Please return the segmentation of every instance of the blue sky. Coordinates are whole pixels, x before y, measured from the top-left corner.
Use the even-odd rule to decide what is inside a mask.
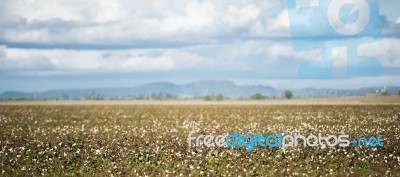
[[[358,49],[361,54],[376,57],[382,65],[382,73],[378,76],[339,77],[327,80],[299,79],[297,70],[301,63],[318,60],[322,56],[320,51],[293,52],[286,1],[267,0],[210,1],[182,0],[101,0],[97,1],[75,0],[36,1],[28,0],[0,0],[0,92],[8,90],[33,91],[68,88],[129,87],[151,82],[166,81],[180,83],[202,80],[231,80],[239,84],[263,84],[275,87],[292,89],[308,87],[356,88],[374,86],[400,85],[400,10],[400,0],[380,0],[380,13],[385,19],[383,30],[383,39],[378,42],[362,46]],[[340,58],[345,54],[338,52],[335,57]],[[343,67],[343,63],[339,63],[338,68]]]

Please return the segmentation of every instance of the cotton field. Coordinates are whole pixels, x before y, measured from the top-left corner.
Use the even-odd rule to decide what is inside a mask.
[[[49,176],[72,175],[99,176],[279,176],[400,176],[400,105],[284,105],[240,104],[228,105],[186,104],[168,105],[164,104],[134,105],[79,105],[75,104],[53,105],[0,105],[0,176]],[[264,147],[256,147],[250,152],[246,152],[245,147],[188,147],[188,132],[195,130],[200,134],[214,135],[235,133],[252,134],[259,132],[266,134],[280,132],[291,134],[299,133],[306,134],[347,134],[352,137],[373,136],[381,136],[384,140],[384,147],[361,147],[353,145],[345,148],[320,146],[306,147],[301,146],[288,148],[284,154],[280,148]]]

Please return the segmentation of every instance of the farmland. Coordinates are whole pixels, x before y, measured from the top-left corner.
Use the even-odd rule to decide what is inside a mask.
[[[275,104],[251,103],[217,104],[207,103],[168,104],[162,103],[145,104],[105,103],[96,104],[88,103],[40,103],[30,102],[16,104],[3,102],[0,107],[0,176],[7,176],[53,175],[118,176],[157,176],[161,175],[174,176],[200,175],[209,176],[223,175],[230,176],[319,176],[363,176],[367,175],[388,176],[400,176],[400,104],[358,104],[354,103],[342,105],[334,104],[279,103]],[[283,153],[279,148],[257,147],[247,153],[244,147],[188,147],[187,138],[190,130],[196,130],[200,134],[216,135],[233,133],[252,134],[259,132],[266,134],[280,132],[291,134],[298,133],[307,134],[348,134],[352,137],[373,136],[382,136],[384,140],[384,147],[363,147],[351,146],[343,148],[339,147],[290,147]]]

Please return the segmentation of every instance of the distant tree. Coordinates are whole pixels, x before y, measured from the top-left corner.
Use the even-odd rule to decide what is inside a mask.
[[[113,96],[109,97],[109,100],[120,100],[120,98],[116,96]]]
[[[137,98],[133,95],[129,95],[125,98],[128,100],[135,100]]]
[[[207,95],[203,97],[203,100],[206,101],[210,101],[214,98],[211,97],[213,96]]]
[[[92,100],[92,97],[87,95],[83,98],[86,100]]]
[[[94,96],[93,100],[105,100],[105,96],[98,94],[95,96]]]
[[[143,95],[142,93],[138,95],[136,99],[139,100],[144,100],[145,98],[144,93]]]
[[[162,98],[162,93],[161,93],[153,92],[155,93],[151,93],[151,99],[156,100],[161,100]]]
[[[390,94],[388,90],[385,90],[381,92],[380,95],[383,96],[390,96]]]
[[[69,100],[69,95],[68,94],[64,94],[63,96],[63,100]]]
[[[165,93],[165,97],[164,95],[165,99],[174,99],[175,98],[174,95],[173,95],[169,93]]]
[[[220,93],[216,95],[216,99],[217,101],[221,101],[224,100],[224,97],[222,93]]]
[[[59,100],[59,98],[55,96],[52,96],[47,99],[51,100]]]
[[[24,97],[19,97],[21,98],[17,98],[14,100],[23,101],[32,100],[32,98]]]
[[[239,97],[238,100],[247,100],[249,98],[243,97]]]
[[[264,94],[257,92],[259,93],[255,93],[250,96],[250,99],[253,100],[261,100],[266,99],[269,97],[262,95]]]
[[[400,89],[398,92],[398,95],[400,95]]]
[[[293,94],[290,90],[286,90],[284,93],[285,98],[289,99],[293,98],[294,95]]]

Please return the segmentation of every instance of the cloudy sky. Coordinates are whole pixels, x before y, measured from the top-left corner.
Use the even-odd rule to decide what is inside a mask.
[[[380,0],[380,14],[384,22],[382,32],[383,38],[377,42],[360,46],[358,51],[361,55],[372,56],[379,59],[382,67],[380,76],[341,77],[321,80],[299,79],[298,68],[301,63],[318,60],[321,56],[321,51],[293,51],[286,1],[266,0],[143,0],[99,0],[95,1],[81,0],[0,0],[0,92],[8,90],[31,91],[42,91],[52,89],[73,88],[126,87],[157,81],[166,81],[180,83],[202,80],[231,80],[239,84],[264,84],[279,88],[329,87],[340,88],[356,88],[370,86],[400,85],[400,0]],[[343,58],[343,52],[334,53],[334,58]]]

